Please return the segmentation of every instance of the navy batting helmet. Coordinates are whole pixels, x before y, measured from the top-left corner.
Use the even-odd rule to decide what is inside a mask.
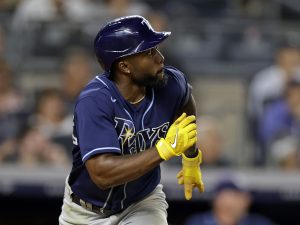
[[[99,61],[102,65],[106,71],[110,71],[112,65],[118,58],[134,54],[153,48],[167,38],[172,32],[157,32],[153,30],[153,29],[147,20],[141,16],[134,15],[136,16],[131,16],[123,17],[116,19],[106,24],[98,33],[94,41],[94,50],[97,57]]]

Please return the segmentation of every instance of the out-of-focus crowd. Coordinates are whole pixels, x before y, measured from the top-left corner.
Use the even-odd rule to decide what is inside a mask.
[[[52,75],[45,69],[44,74],[43,85],[36,87],[25,88],[20,75],[24,70],[27,61],[23,58],[19,59],[18,55],[23,56],[22,51],[27,50],[26,45],[40,45],[40,43],[26,43],[26,34],[36,26],[47,23],[71,23],[84,25],[93,20],[99,21],[98,26],[110,19],[124,15],[137,14],[145,15],[148,9],[147,4],[128,1],[60,0],[26,0],[22,1],[16,0],[0,1],[1,28],[0,33],[0,163],[16,163],[27,166],[44,165],[55,165],[68,166],[71,162],[72,140],[71,136],[73,127],[72,114],[75,101],[80,91],[100,69],[93,64],[92,51],[82,44],[71,44],[67,43],[59,49],[53,49],[60,52],[51,52],[51,47],[47,49],[38,49],[44,46],[35,46],[41,54],[48,55],[47,50],[59,58],[59,62],[55,69],[55,84],[51,83],[54,79],[47,77]],[[55,41],[55,33],[46,30],[47,35],[54,36],[48,38],[48,42]],[[32,76],[30,83],[36,83]],[[31,64],[40,64],[37,61]],[[59,39],[62,34],[57,34]],[[15,48],[18,44],[21,48]],[[31,66],[29,73],[33,70]],[[92,39],[87,40],[92,43]],[[44,32],[39,30],[35,32]],[[16,43],[10,43],[16,40]]]
[[[0,59],[0,157],[1,162],[15,162],[27,165],[47,164],[58,165],[68,165],[72,148],[71,136],[72,130],[72,111],[74,102],[81,89],[85,86],[92,74],[92,69],[90,61],[90,56],[81,51],[67,55],[62,64],[59,87],[49,87],[39,90],[35,90],[31,93],[24,92],[14,78],[16,77],[7,63],[4,59]]]
[[[92,77],[101,72],[93,56],[92,47],[93,37],[101,25],[113,18],[126,15],[138,14],[146,17],[156,30],[172,30],[176,40],[176,24],[172,23],[177,14],[196,17],[219,18],[234,9],[237,17],[247,16],[258,20],[264,18],[265,1],[236,1],[232,0],[214,1],[173,1],[162,2],[154,0],[142,1],[118,0],[1,0],[0,6],[0,163],[17,163],[29,166],[42,164],[57,165],[71,165],[72,137],[72,113],[75,101],[80,91]],[[246,60],[245,56],[268,58],[267,55],[272,55],[271,59],[266,67],[252,75],[247,87],[247,107],[245,113],[249,130],[249,138],[254,142],[255,156],[249,165],[271,166],[286,170],[295,170],[300,168],[299,144],[300,136],[300,46],[298,38],[283,38],[272,50],[268,41],[262,40],[258,30],[253,26],[244,29],[239,47],[231,48],[230,54],[221,54]],[[227,158],[223,142],[226,135],[221,131],[218,121],[213,116],[200,114],[198,118],[198,147],[203,151],[204,167],[235,166],[235,162]],[[215,36],[202,37],[202,40],[182,38],[181,46],[161,45],[166,62],[181,69],[185,72],[194,71],[182,61],[183,55],[187,59],[192,56],[200,42],[207,41],[198,52],[202,58],[208,56],[203,60],[211,60],[220,40],[215,32]],[[213,28],[203,27],[211,36]],[[35,74],[43,75],[42,83],[38,80],[42,77]],[[29,74],[30,80],[24,78]],[[194,74],[186,74],[190,77]]]
[[[300,169],[300,107],[300,44],[286,40],[278,46],[273,64],[259,71],[254,75],[249,83],[248,90],[247,109],[247,118],[249,125],[249,133],[255,144],[255,153],[252,164],[258,166],[268,166],[268,167],[291,171]],[[221,133],[218,123],[214,118],[208,116],[198,117],[198,147],[204,151],[204,163],[213,166],[232,166],[233,164],[224,157],[223,144],[224,133]]]

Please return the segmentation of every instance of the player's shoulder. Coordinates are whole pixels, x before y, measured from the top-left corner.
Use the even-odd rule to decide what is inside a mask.
[[[182,85],[182,84],[187,83],[187,79],[184,73],[178,69],[174,67],[170,66],[165,66],[164,69],[165,74],[169,75],[168,76],[168,80],[172,80]]]
[[[165,73],[169,75],[169,76],[176,77],[185,77],[185,74],[183,72],[176,68],[171,66],[165,66],[164,69]]]
[[[253,78],[253,82],[258,85],[268,83],[271,81],[279,79],[281,79],[282,69],[276,65],[272,65],[259,71],[255,74]]]
[[[78,99],[77,98],[77,103],[87,98],[91,98],[97,100],[98,102],[98,100],[103,102],[108,97],[106,96],[110,96],[110,92],[108,87],[107,82],[105,77],[101,75],[97,75],[95,78],[90,81],[80,93]]]

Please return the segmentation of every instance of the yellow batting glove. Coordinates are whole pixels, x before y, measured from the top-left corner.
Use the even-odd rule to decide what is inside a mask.
[[[196,143],[196,125],[195,120],[196,120],[195,116],[188,116],[184,112],[170,127],[167,133],[165,138],[161,138],[156,144],[156,148],[159,154],[162,159],[167,160],[174,156],[178,156],[180,155]]]
[[[201,193],[204,192],[204,184],[202,180],[202,174],[200,169],[200,165],[202,161],[202,153],[199,149],[198,155],[194,158],[189,158],[182,154],[182,169],[177,175],[178,182],[180,185],[184,185],[184,189],[185,195],[186,200],[190,200],[192,197],[192,192],[194,187],[197,187]]]

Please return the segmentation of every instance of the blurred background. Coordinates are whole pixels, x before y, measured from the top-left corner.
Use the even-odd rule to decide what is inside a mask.
[[[300,225],[299,209],[300,205],[300,8],[299,0],[145,0],[141,1],[127,0],[0,0],[0,7],[0,223],[4,225],[21,224],[39,225],[44,224],[49,225],[58,224],[65,179],[71,168],[72,132],[72,114],[74,102],[79,92],[90,79],[102,72],[93,55],[93,40],[100,27],[113,18],[126,15],[138,14],[147,18],[155,29],[172,31],[170,38],[160,46],[166,64],[175,66],[184,72],[193,86],[193,93],[197,102],[198,146],[203,152],[203,177],[207,191],[203,194],[195,192],[191,201],[184,200],[183,189],[177,185],[176,174],[180,168],[180,158],[162,164],[162,180],[169,204],[169,222],[173,225],[193,224],[188,222],[191,216],[213,210],[217,186],[221,180],[230,179],[247,189],[251,199],[247,204],[247,213],[263,215],[275,224],[286,225]]]

